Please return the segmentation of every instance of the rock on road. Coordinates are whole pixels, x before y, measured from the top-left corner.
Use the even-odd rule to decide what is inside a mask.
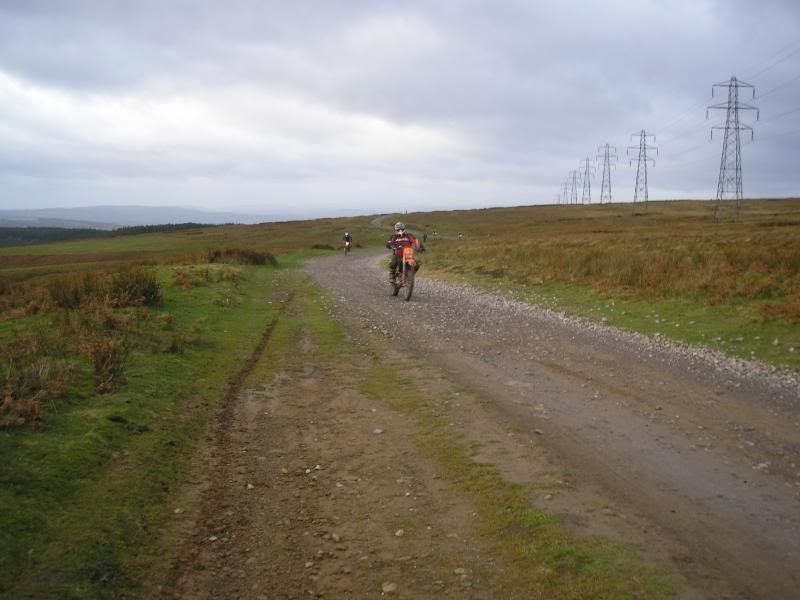
[[[310,262],[306,269],[331,293],[350,320],[365,322],[421,355],[482,394],[499,414],[512,418],[524,430],[537,433],[564,466],[601,488],[616,504],[643,518],[659,537],[687,553],[677,559],[691,578],[701,573],[722,581],[738,597],[795,598],[800,585],[800,387],[795,379],[760,368],[565,316],[465,286],[453,286],[427,278],[422,270],[411,302],[390,296],[388,281],[377,253],[359,253],[346,257],[332,256]]]

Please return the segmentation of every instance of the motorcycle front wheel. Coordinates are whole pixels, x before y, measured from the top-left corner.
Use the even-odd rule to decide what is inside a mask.
[[[405,293],[405,300],[408,301],[410,300],[413,292],[415,277],[415,272],[413,268],[410,268],[407,274],[406,286]]]

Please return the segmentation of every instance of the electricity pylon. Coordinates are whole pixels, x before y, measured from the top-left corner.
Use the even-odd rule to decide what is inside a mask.
[[[577,172],[578,171],[574,170],[570,172],[570,204],[577,204]]]
[[[712,98],[716,87],[728,87],[728,102],[707,106],[706,119],[708,119],[708,111],[712,109],[726,109],[725,125],[713,126],[710,133],[713,140],[713,129],[725,129],[718,182],[715,209],[715,220],[722,221],[725,200],[733,199],[734,220],[739,221],[740,204],[742,197],[742,180],[741,163],[740,130],[750,131],[753,140],[753,129],[748,125],[739,122],[739,110],[756,110],[757,121],[759,116],[759,111],[757,107],[739,102],[738,95],[739,88],[750,88],[754,99],[755,95],[754,86],[743,82],[732,76],[729,82],[723,82],[712,85]]]
[[[581,204],[591,204],[591,178],[594,173],[594,167],[589,164],[591,159],[588,157],[584,159],[585,161],[585,167],[581,174],[582,185]]]
[[[601,205],[605,201],[612,203],[611,168],[616,168],[615,160],[617,160],[616,147],[607,143],[603,146],[598,147],[598,153],[596,158],[600,158],[602,150],[603,164],[602,181],[601,186],[600,201]]]
[[[637,212],[637,207],[644,203],[644,214],[647,214],[648,192],[647,162],[650,161],[655,165],[654,159],[648,158],[646,153],[650,150],[655,150],[657,156],[659,150],[655,147],[647,145],[647,138],[652,137],[655,144],[655,134],[649,134],[643,129],[637,134],[631,134],[631,138],[639,136],[639,146],[628,146],[628,152],[629,156],[631,150],[637,150],[638,154],[636,184],[633,206],[633,214],[642,214]],[[630,159],[629,163],[634,162]]]
[[[561,197],[562,199],[562,204],[568,204],[569,202],[569,181],[565,181],[563,185],[564,187],[563,193]]]

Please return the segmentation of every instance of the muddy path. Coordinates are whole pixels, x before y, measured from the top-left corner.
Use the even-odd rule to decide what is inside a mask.
[[[147,581],[140,597],[264,599],[318,597],[341,598],[563,598],[649,596],[647,584],[660,578],[686,598],[702,598],[701,588],[668,571],[663,577],[647,563],[634,562],[619,585],[617,566],[601,577],[570,564],[569,553],[586,549],[565,540],[566,561],[552,563],[558,571],[537,560],[520,561],[519,547],[542,536],[540,525],[523,523],[529,502],[564,515],[576,534],[609,536],[650,550],[648,558],[667,565],[680,548],[657,543],[642,519],[625,514],[584,482],[576,496],[573,478],[541,443],[542,434],[521,429],[515,419],[497,412],[493,403],[386,335],[375,325],[354,318],[347,305],[322,298],[306,274],[285,272],[276,276],[269,301],[281,307],[250,358],[232,378],[230,389],[187,477],[164,533],[173,549]],[[705,573],[702,586],[730,596],[726,584]],[[517,516],[497,519],[517,502]],[[588,556],[609,560],[590,544]],[[646,577],[640,576],[639,568],[651,569]],[[618,548],[610,547],[612,561]]]
[[[548,461],[576,474],[571,493],[549,497],[552,506],[579,528],[603,527],[666,557],[710,596],[793,598],[800,587],[800,391],[794,383],[746,372],[602,328],[596,328],[468,288],[449,286],[420,276],[411,303],[391,297],[378,254],[361,254],[317,260],[307,270],[332,293],[348,322],[418,356],[483,399],[484,419],[510,424],[515,433],[545,447]],[[599,515],[591,511],[598,498],[606,498],[609,506]]]

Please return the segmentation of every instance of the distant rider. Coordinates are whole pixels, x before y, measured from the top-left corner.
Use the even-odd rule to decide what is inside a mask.
[[[390,281],[394,280],[399,261],[401,259],[404,247],[412,247],[418,251],[421,246],[418,240],[412,234],[405,231],[405,225],[401,222],[394,224],[394,233],[387,242],[386,247],[394,251],[393,253],[390,265]],[[419,269],[420,264],[417,260],[417,267],[415,271]]]
[[[346,231],[343,237],[343,242],[351,247],[352,247],[353,239],[350,233]]]

